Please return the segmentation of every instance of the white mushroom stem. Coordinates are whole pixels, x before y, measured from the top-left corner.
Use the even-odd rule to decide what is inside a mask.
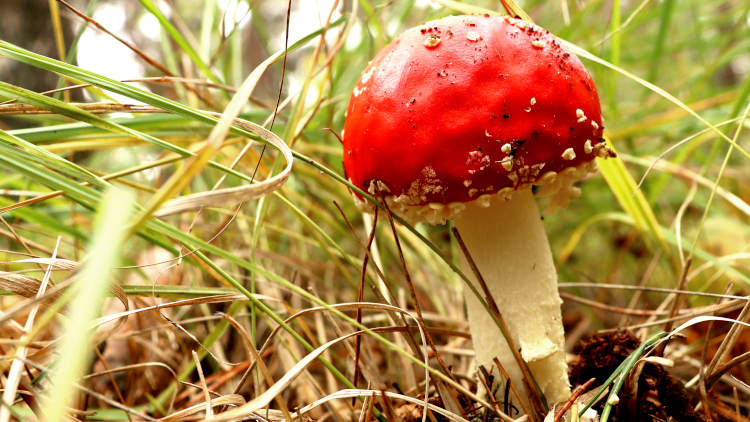
[[[570,394],[564,347],[564,331],[562,323],[556,271],[538,208],[530,188],[515,192],[510,200],[495,199],[488,208],[472,202],[454,221],[456,226],[495,301],[508,328],[514,345],[520,348],[522,357],[527,363],[537,383],[550,405],[566,400]],[[468,318],[478,365],[482,365],[489,371],[494,367],[493,358],[497,357],[522,397],[527,397],[521,371],[504,337],[488,312],[468,288],[466,294]],[[464,272],[473,280],[475,276],[464,259]],[[494,379],[503,384],[504,378],[494,369]],[[496,394],[503,395],[504,385],[496,390]]]

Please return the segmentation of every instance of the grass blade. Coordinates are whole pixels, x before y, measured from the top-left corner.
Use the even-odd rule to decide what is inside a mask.
[[[123,190],[110,189],[103,197],[95,220],[93,237],[89,249],[89,254],[74,286],[76,294],[69,308],[70,312],[61,343],[57,350],[58,359],[52,372],[50,394],[46,396],[41,407],[44,421],[57,421],[64,420],[75,394],[77,380],[82,376],[92,356],[91,344],[93,333],[90,327],[100,313],[104,299],[108,293],[112,272],[120,258],[133,199],[132,195]]]
[[[659,246],[668,251],[660,230],[660,226],[651,207],[642,191],[637,188],[637,184],[620,157],[602,159],[597,157],[597,162],[600,171],[609,185],[611,190],[624,210],[633,220],[638,229],[649,235],[646,239],[652,246]],[[612,143],[607,138],[606,143],[614,150]]]
[[[203,60],[191,44],[182,34],[166,17],[151,0],[140,0],[140,2],[159,22],[162,27],[185,53],[186,53],[201,71],[204,75],[216,83],[223,83],[219,76],[215,74]]]

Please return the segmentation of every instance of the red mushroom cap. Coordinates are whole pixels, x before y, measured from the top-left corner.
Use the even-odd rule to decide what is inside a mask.
[[[525,21],[510,18],[475,15],[446,17],[408,30],[392,42],[372,60],[356,85],[348,107],[344,133],[344,165],[349,181],[363,189],[373,191],[374,181],[396,199],[410,206],[464,202],[508,188],[512,190],[531,184],[543,184],[565,168],[579,168],[607,149],[603,144],[601,111],[596,89],[588,73],[578,58],[564,49],[558,40],[547,31]],[[585,165],[584,176],[593,166]]]

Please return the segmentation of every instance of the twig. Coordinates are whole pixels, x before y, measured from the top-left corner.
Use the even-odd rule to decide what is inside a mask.
[[[530,414],[529,410],[522,399],[520,394],[515,385],[511,380],[509,375],[502,365],[497,357],[494,357],[493,360],[495,366],[500,372],[504,378],[507,385],[506,386],[505,398],[506,402],[506,407],[511,406],[517,411],[514,406],[510,403],[508,403],[508,390],[512,391],[519,403],[521,407],[525,414]],[[504,413],[508,413],[507,411]]]
[[[661,259],[663,252],[660,248],[650,261],[650,262],[640,279],[637,287],[644,287],[648,282]],[[631,298],[628,304],[628,310],[633,310],[640,300],[643,290],[637,289],[635,294]],[[624,313],[621,318],[618,326],[628,325],[630,322],[630,314]]]
[[[712,422],[713,420],[711,414],[711,408],[710,403],[708,398],[707,389],[705,383],[699,383],[698,388],[699,386],[699,393],[703,411],[707,421]]]
[[[409,273],[404,256],[391,211],[384,197],[382,201],[385,208],[386,214],[388,218],[397,249],[398,254],[407,286],[415,308],[418,323],[425,332],[425,337],[428,344],[434,354],[437,361],[445,374],[455,381],[455,379],[440,355],[430,335],[426,332],[425,325],[416,292]]]
[[[487,384],[491,381],[489,379],[490,375],[484,367],[480,365],[479,368],[480,373],[478,378],[483,385],[486,391],[490,392],[487,396],[490,403],[495,409],[496,411],[500,411],[500,409],[495,398],[490,384]]]
[[[622,327],[603,329],[598,332],[602,333],[606,333],[622,329],[634,330],[661,325],[669,321],[674,321],[672,322],[687,320],[694,317],[703,315],[716,314],[720,315],[729,313],[742,308],[744,300],[734,300],[718,305],[711,305],[684,312],[680,315],[673,318],[668,318]]]
[[[383,404],[384,409],[384,413],[386,416],[388,421],[393,421],[397,420],[394,415],[393,413],[393,409],[389,399],[384,390],[381,390],[381,394],[379,396]]]
[[[121,402],[125,403],[125,399],[113,375],[114,372],[110,370],[106,360],[100,351],[98,346],[94,346],[94,350],[100,362],[107,373],[110,382],[117,396]],[[131,415],[126,412],[126,416],[128,421],[132,421]]]
[[[369,260],[369,253],[376,233],[378,214],[378,209],[376,208],[375,210],[373,226],[369,236],[365,254],[363,261],[357,300],[359,302],[363,302],[364,298],[364,286],[366,275],[367,267]],[[360,373],[359,363],[361,344],[361,336],[357,336],[355,340],[355,356],[354,369],[353,384],[356,389]],[[356,317],[357,323],[361,324],[362,320],[362,313],[361,308],[357,308]],[[353,398],[351,403],[355,404],[356,398]],[[343,216],[343,210],[340,209],[337,205]]]
[[[86,15],[64,0],[57,0],[57,2],[61,4],[75,14],[90,23],[116,40],[124,45],[148,63],[155,67],[168,76],[176,76],[169,69],[144,51],[140,49],[134,44],[113,33],[94,19]],[[204,95],[189,84],[184,83],[183,85],[189,90],[194,93],[212,109],[214,105],[210,98]]]
[[[711,361],[706,369],[706,373],[709,378],[712,376],[716,367],[719,363],[725,357],[727,352],[733,347],[739,337],[740,332],[746,327],[740,324],[733,324],[729,331],[720,345]],[[750,300],[747,300],[745,305],[736,320],[742,322],[746,321],[750,316]]]
[[[372,244],[374,241],[374,232],[377,221],[377,210],[375,219],[373,222],[373,228],[371,234],[372,236],[366,244],[359,236],[356,230],[349,220],[337,201],[333,201],[341,216],[354,238],[364,250],[365,257],[369,263],[372,252]],[[372,267],[375,271],[383,287],[382,291],[374,286],[372,286],[372,290],[382,302],[396,306],[395,295],[389,284],[386,282],[386,278],[377,264],[377,262],[374,258]],[[411,348],[415,354],[419,352],[419,347],[411,331],[406,330],[406,342]],[[397,314],[405,328],[409,326],[403,314]],[[397,324],[396,317],[392,312],[387,312],[393,325]],[[357,363],[356,369],[360,369]]]
[[[360,411],[358,422],[365,422],[369,420],[369,414],[371,410],[371,407],[372,397],[366,397],[363,403],[362,408]]]
[[[664,332],[671,332],[674,324],[672,320],[678,313],[684,301],[684,296],[679,296],[675,295],[669,315],[668,319],[664,327]],[[677,290],[684,290],[689,269],[692,263],[692,256],[688,256],[685,260],[677,287]],[[668,337],[656,347],[653,354],[656,356],[662,356],[666,347],[670,341],[670,337]]]
[[[560,422],[565,414],[571,407],[575,402],[584,392],[588,391],[589,387],[595,382],[596,378],[592,378],[582,385],[578,386],[573,392],[570,397],[563,405],[560,409],[555,415],[554,422]]]
[[[14,354],[15,356],[11,364],[4,387],[4,391],[2,397],[3,404],[12,404],[15,399],[17,389],[20,382],[28,349],[23,345],[31,340],[28,336],[30,331],[34,328],[34,322],[39,309],[40,304],[38,303],[29,311],[24,328],[24,333],[21,338],[21,343]],[[48,265],[44,277],[37,293],[36,298],[40,298],[45,292],[49,283],[53,265]],[[5,422],[9,422],[11,415],[11,409],[4,405],[0,405],[0,421]],[[56,245],[51,258],[54,260],[62,238],[58,236]]]
[[[714,293],[685,290],[679,290],[667,288],[650,287],[619,284],[605,284],[598,282],[563,282],[558,284],[558,287],[563,288],[583,287],[588,288],[614,289],[629,290],[637,290],[646,292],[667,293],[671,293],[681,295],[688,295],[704,297],[731,299],[737,299],[746,300],[746,296],[731,295],[726,292],[722,293]]]
[[[146,105],[123,104],[113,103],[68,103],[68,104],[88,112],[96,114],[114,113],[118,112],[135,113],[164,113],[162,109]],[[31,105],[25,104],[2,104],[0,107],[0,115],[18,115],[57,114],[56,112]]]
[[[608,312],[617,313],[625,315],[638,316],[665,316],[668,314],[666,311],[634,309],[630,307],[626,308],[611,305],[584,298],[567,293],[561,292],[560,295],[563,299],[575,302]]]
[[[736,387],[733,387],[733,396],[735,403],[735,407],[736,419],[739,420],[741,416],[740,415],[740,404],[739,399],[738,392]]]
[[[256,350],[251,338],[251,337],[238,321],[228,314],[222,314],[223,318],[233,326],[237,330],[244,342],[247,349],[253,360],[253,364],[257,363],[263,378],[269,387],[273,385],[274,381],[267,367],[261,357],[261,354]],[[287,421],[291,421],[292,420],[286,404],[280,395],[275,397],[275,399]],[[252,367],[248,367],[248,371],[250,371]]]
[[[453,226],[452,231],[460,247],[462,252],[470,266],[484,295],[490,310],[494,315],[499,323],[503,335],[508,343],[509,348],[520,368],[523,375],[523,381],[528,392],[531,404],[535,410],[535,414],[527,413],[532,418],[536,418],[544,413],[543,409],[545,408],[537,386],[534,380],[528,365],[523,359],[518,348],[513,344],[510,332],[504,320],[494,299],[487,286],[485,281],[467,248],[457,228]]]
[[[733,358],[727,362],[715,368],[708,379],[707,386],[709,388],[717,381],[727,372],[733,367],[741,364],[745,362],[750,361],[750,351],[747,351]]]
[[[714,326],[714,322],[712,319],[707,325],[704,344],[701,353],[699,372],[699,396],[706,415],[709,420],[711,419],[710,408],[710,403],[708,399],[707,391],[709,387],[706,383],[707,372],[706,371],[706,361],[711,340],[712,331]],[[730,292],[734,283],[730,281],[725,288],[724,293]],[[717,302],[721,303],[725,300],[721,299]]]
[[[206,382],[200,362],[198,355],[195,350],[192,350],[192,355],[201,383],[202,389],[204,393],[206,403],[205,418],[213,418],[213,411],[211,403],[211,397]]]
[[[637,415],[639,392],[639,380],[645,365],[645,360],[638,360],[634,365],[627,377],[625,381],[628,385],[629,392],[629,396],[626,404],[624,404],[627,408],[630,415]]]

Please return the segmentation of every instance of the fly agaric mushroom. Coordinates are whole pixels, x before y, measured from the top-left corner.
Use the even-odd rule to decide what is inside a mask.
[[[579,59],[565,50],[549,32],[521,19],[484,16],[451,16],[407,30],[374,58],[357,82],[348,107],[344,133],[344,165],[349,181],[360,188],[383,195],[391,210],[413,223],[423,221],[434,224],[453,219],[497,304],[513,339],[547,400],[553,403],[565,400],[570,395],[556,272],[534,195],[551,195],[553,202],[563,207],[580,191],[572,185],[595,170],[594,158],[611,154],[602,137],[601,110],[595,85]],[[478,364],[491,369],[496,356],[518,389],[525,392],[521,371],[497,326],[475,296],[467,295],[468,317]]]

